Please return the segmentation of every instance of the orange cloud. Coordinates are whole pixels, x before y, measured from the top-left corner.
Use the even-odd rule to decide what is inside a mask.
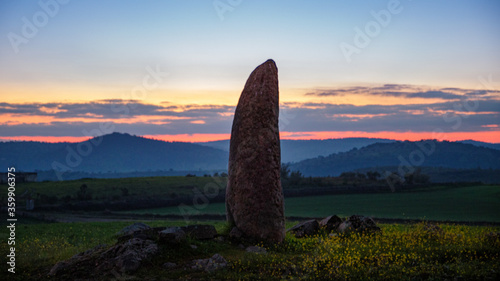
[[[404,141],[404,140],[417,141],[424,139],[434,139],[452,141],[468,140],[470,139],[478,141],[494,143],[500,143],[500,131],[474,132],[451,132],[447,133],[425,132],[370,132],[348,131],[325,131],[321,132],[280,132],[281,139],[298,140],[321,139],[352,138],[358,137],[363,138],[380,138]],[[160,135],[143,135],[143,137],[158,140],[174,142],[204,142],[230,139],[230,134],[164,134]],[[57,142],[80,142],[90,139],[85,136],[80,137],[66,136],[16,136],[14,137],[0,137],[0,140],[7,141],[24,141]]]

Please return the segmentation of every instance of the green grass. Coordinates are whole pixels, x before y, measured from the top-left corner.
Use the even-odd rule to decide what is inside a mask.
[[[323,217],[335,214],[342,216],[349,216],[353,214],[358,214],[382,218],[395,218],[418,219],[452,221],[477,221],[500,222],[500,186],[469,186],[471,187],[441,188],[434,188],[430,190],[421,190],[417,192],[407,192],[364,194],[348,194],[285,198],[285,216],[310,217]],[[225,214],[225,203],[213,203],[201,208],[187,207],[182,208],[176,207],[131,211],[127,213],[174,214]]]
[[[27,189],[32,189],[35,196],[38,193],[48,196],[55,196],[59,198],[69,195],[75,197],[80,188],[83,184],[87,185],[88,191],[92,194],[92,198],[103,199],[115,198],[123,196],[122,188],[126,188],[130,196],[138,197],[159,196],[165,198],[170,198],[172,194],[181,195],[188,195],[193,194],[193,188],[197,188],[201,191],[208,187],[213,193],[214,187],[221,188],[225,188],[227,182],[227,178],[221,177],[178,177],[154,177],[132,178],[104,179],[83,179],[70,181],[50,182],[20,183],[16,184],[16,194],[21,194]],[[0,197],[6,197],[7,193],[7,187],[0,189]]]
[[[382,233],[373,235],[332,236],[322,235],[300,239],[287,235],[285,242],[280,245],[266,245],[268,254],[262,255],[247,253],[238,247],[239,243],[191,240],[176,247],[161,247],[161,253],[152,260],[144,264],[133,276],[121,276],[126,280],[188,280],[356,280],[452,280],[456,279],[471,280],[497,280],[500,276],[498,270],[500,266],[500,238],[490,234],[500,232],[500,227],[480,227],[449,225],[440,225],[442,232],[430,232],[422,225],[381,224]],[[59,261],[101,244],[115,244],[114,233],[133,222],[79,223],[59,223],[47,224],[33,223],[25,224],[20,219],[16,239],[16,275],[10,274],[7,280],[55,280],[46,276],[52,266]],[[167,270],[161,266],[166,262],[175,262],[182,266],[195,259],[211,257],[215,253],[221,254],[229,263],[228,268],[212,273],[182,269]],[[147,223],[152,226],[171,226],[183,224],[185,222],[156,221]],[[7,253],[6,235],[3,231],[0,243],[0,252]],[[225,227],[225,222],[215,222],[219,234]],[[196,245],[198,249],[193,249],[189,245]],[[287,228],[294,224],[289,221]]]

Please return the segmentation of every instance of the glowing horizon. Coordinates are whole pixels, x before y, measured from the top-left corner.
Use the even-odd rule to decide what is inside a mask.
[[[341,132],[281,132],[279,137],[283,140],[319,140],[334,139],[357,138],[372,138],[387,139],[399,141],[414,141],[427,140],[431,139],[441,141],[458,141],[471,140],[489,143],[500,143],[500,134],[497,132],[455,132],[451,133],[433,132],[375,132],[371,133],[367,132],[349,132],[343,131]],[[180,134],[176,135],[143,135],[139,137],[169,142],[187,142],[194,143],[229,140],[231,134]],[[15,137],[0,137],[0,141],[30,141],[52,143],[76,143],[89,140],[92,137],[83,136],[79,137],[69,136],[17,136]]]

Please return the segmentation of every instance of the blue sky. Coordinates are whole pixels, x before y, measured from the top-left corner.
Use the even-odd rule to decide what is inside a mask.
[[[111,99],[132,99],[129,93],[146,75],[146,67],[157,68],[168,74],[155,89],[142,96],[142,103],[159,105],[166,102],[176,104],[235,105],[245,81],[252,69],[269,58],[274,58],[279,68],[281,101],[291,103],[318,102],[336,104],[347,103],[359,106],[370,104],[409,104],[416,100],[388,100],[382,97],[373,98],[350,96],[348,100],[307,94],[345,87],[391,84],[412,85],[436,90],[448,87],[498,90],[500,78],[500,1],[415,1],[406,0],[362,1],[259,1],[251,0],[189,1],[75,1],[63,0],[19,1],[7,0],[0,2],[0,73],[1,101],[14,105],[29,103],[77,103]],[[23,37],[24,17],[31,23],[43,20],[44,5],[56,10],[25,43],[12,44],[12,35]],[[357,29],[368,33],[373,24],[378,25],[366,45],[347,58],[340,47],[343,43],[356,47]],[[378,23],[373,13],[391,15],[384,24]],[[491,76],[489,85],[480,82]],[[489,119],[484,122],[497,124],[498,120]],[[222,13],[216,8],[228,8]],[[390,6],[399,12],[392,14]],[[29,134],[20,129],[19,134]]]

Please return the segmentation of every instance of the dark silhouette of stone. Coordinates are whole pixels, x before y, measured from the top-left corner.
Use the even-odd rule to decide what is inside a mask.
[[[350,217],[345,221],[340,224],[337,230],[340,233],[361,232],[376,232],[380,231],[380,229],[372,218],[358,215],[353,215]]]
[[[230,232],[229,235],[230,238],[240,239],[243,235],[243,234],[237,227],[233,227]]]
[[[228,264],[224,257],[223,257],[219,254],[214,254],[211,258],[203,259],[193,260],[191,264],[191,269],[199,270],[203,270],[206,272],[212,272],[219,269],[226,267]]]
[[[119,236],[124,236],[133,234],[134,232],[143,230],[150,229],[151,227],[143,223],[142,223],[138,222],[140,223],[135,223],[126,227],[119,231],[116,235]]]
[[[163,243],[178,243],[186,239],[186,233],[179,227],[169,227],[159,233],[159,241]]]
[[[298,224],[286,231],[291,232],[295,235],[295,237],[300,238],[307,236],[311,236],[317,234],[319,229],[319,225],[317,221],[313,219],[314,220],[309,220]]]
[[[99,246],[82,253],[80,253],[65,261],[58,262],[50,271],[48,275],[60,277],[56,280],[73,280],[85,277],[85,279],[92,277],[109,277],[113,272],[118,273],[132,273],[136,271],[144,260],[152,258],[158,251],[158,245],[154,242],[150,240],[145,240],[133,238],[123,243],[119,243],[109,248],[105,246]]]
[[[333,215],[328,217],[327,217],[319,221],[319,227],[322,228],[323,228],[328,232],[336,231],[338,227],[342,222],[342,219],[339,217],[335,215]]]
[[[274,60],[268,60],[253,71],[247,81],[239,100],[235,113],[232,128],[230,144],[228,185],[226,191],[226,209],[228,222],[239,229],[244,237],[272,242],[282,242],[285,236],[284,201],[280,178],[280,167],[281,163],[279,129],[278,125],[279,111],[278,71]]]
[[[263,254],[267,254],[267,250],[265,248],[257,246],[250,246],[246,248],[245,251],[250,253]]]

